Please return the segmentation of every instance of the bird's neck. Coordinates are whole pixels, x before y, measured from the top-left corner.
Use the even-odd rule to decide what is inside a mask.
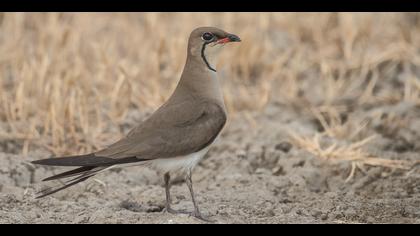
[[[176,90],[184,90],[180,93],[176,92],[173,94],[180,94],[183,96],[187,96],[192,97],[196,99],[200,99],[213,100],[219,103],[224,106],[223,97],[218,77],[216,72],[211,70],[203,63],[202,58],[198,57],[188,56],[187,61],[182,74]],[[182,98],[176,98],[179,99],[184,99]]]
[[[203,44],[200,51],[200,54],[202,61],[208,69],[214,72],[217,72],[215,66],[217,62],[216,60],[218,51],[213,49],[211,45],[210,47],[209,44]]]

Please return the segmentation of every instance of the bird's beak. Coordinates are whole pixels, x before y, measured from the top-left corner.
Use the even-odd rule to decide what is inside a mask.
[[[233,34],[229,34],[228,37],[231,43],[232,42],[241,42],[241,38],[240,40],[239,36]]]
[[[228,34],[227,37],[220,39],[217,41],[217,44],[224,44],[230,42],[241,42],[241,39],[236,35],[232,34]]]

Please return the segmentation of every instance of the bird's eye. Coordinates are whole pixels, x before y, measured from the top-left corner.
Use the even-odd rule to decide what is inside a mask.
[[[203,40],[208,41],[212,40],[214,37],[215,36],[211,33],[207,32],[203,34],[202,37]]]

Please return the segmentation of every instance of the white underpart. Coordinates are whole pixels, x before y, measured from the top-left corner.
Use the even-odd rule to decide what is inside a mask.
[[[184,156],[170,158],[166,158],[151,160],[148,164],[149,166],[159,172],[164,173],[176,173],[181,174],[186,173],[192,170],[202,159],[208,151],[210,145],[205,148],[197,152]]]
[[[114,165],[107,168],[98,172],[99,173],[117,167],[123,168],[124,167],[145,166],[150,168],[162,174],[169,173],[172,175],[176,175],[180,176],[184,175],[193,170],[193,169],[203,158],[209,149],[212,144],[209,144],[207,147],[197,152],[184,156],[165,158],[159,158],[145,161],[141,161],[133,163]],[[217,136],[216,140],[219,138]]]

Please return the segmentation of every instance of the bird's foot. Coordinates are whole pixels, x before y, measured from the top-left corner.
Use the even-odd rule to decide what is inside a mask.
[[[189,215],[205,222],[211,223],[215,223],[218,221],[210,219],[209,218],[204,216],[198,211],[195,211]]]
[[[182,210],[175,210],[170,207],[165,207],[164,209],[164,213],[165,212],[172,214],[190,214],[186,211]]]
[[[175,210],[170,207],[166,207],[163,209],[163,213],[164,212],[176,215],[181,214],[190,215],[188,216],[194,217],[205,222],[211,223],[215,223],[216,221],[217,220],[212,220],[204,216],[198,211],[190,212],[183,210]]]

